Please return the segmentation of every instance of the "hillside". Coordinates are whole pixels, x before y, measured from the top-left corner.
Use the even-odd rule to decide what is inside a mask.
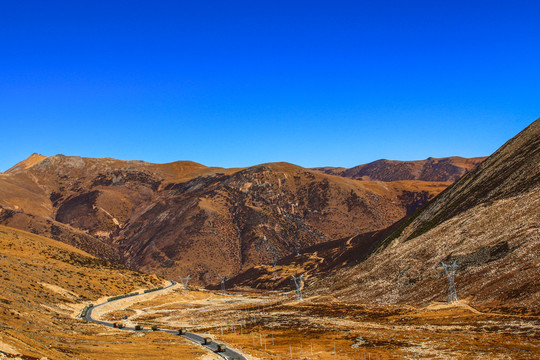
[[[35,234],[39,234],[46,237],[66,243],[104,260],[120,263],[121,259],[119,252],[109,243],[97,237],[92,236],[86,232],[46,217],[42,217],[26,213],[20,210],[14,210],[0,205],[0,223],[13,228],[22,229]]]
[[[321,279],[337,273],[341,268],[353,266],[366,259],[377,246],[381,240],[389,235],[399,226],[399,222],[385,229],[357,235],[311,246],[302,250],[297,254],[292,254],[278,260],[275,264],[271,263],[255,266],[227,280],[226,284],[227,288],[234,288],[241,289],[252,288],[264,290],[279,290],[286,291],[295,288],[290,277],[304,275],[310,286]],[[220,288],[217,284],[207,288],[216,290]]]
[[[287,163],[269,163],[242,169],[209,168],[197,163],[182,161],[166,164],[155,164],[139,161],[125,161],[106,158],[94,159],[59,155],[44,157],[34,155],[0,175],[0,223],[50,237],[71,244],[102,258],[120,262],[132,268],[173,278],[190,273],[198,284],[215,283],[218,274],[233,276],[252,266],[267,263],[295,252],[295,248],[302,248],[356,234],[383,229],[423,205],[450,184],[442,182],[405,181],[388,182],[360,181],[324,174]]]
[[[330,294],[343,300],[374,304],[428,304],[433,301],[446,301],[448,281],[439,263],[457,263],[456,283],[458,298],[485,309],[510,309],[515,312],[538,313],[537,305],[540,299],[540,262],[537,256],[540,251],[540,120],[537,120],[461,179],[441,193],[432,201],[409,217],[381,231],[363,234],[307,248],[301,254],[281,259],[275,266],[269,265],[257,266],[231,279],[227,286],[246,286],[264,289],[292,289],[291,275],[305,274],[307,295]]]
[[[480,164],[486,157],[465,158],[459,157],[448,157],[444,158],[429,158],[424,160],[410,161],[399,161],[382,159],[366,164],[359,165],[352,168],[326,167],[315,168],[313,169],[325,173],[360,180],[369,180],[390,181],[409,180],[432,181],[454,182]]]
[[[198,178],[186,183],[169,185],[168,192],[161,197],[159,203],[147,209],[130,223],[129,227],[120,233],[124,240],[118,243],[126,257],[146,271],[162,273],[169,275],[190,273],[205,283],[215,283],[218,274],[233,275],[252,266],[268,262],[295,252],[294,248],[302,248],[357,232],[363,232],[382,228],[406,215],[408,204],[425,202],[445,187],[438,184],[393,183],[389,184],[361,183],[349,180],[335,179],[286,164],[268,164],[239,171],[229,175],[221,175]],[[147,242],[151,238],[158,238],[160,242]]]
[[[507,309],[538,313],[538,304],[540,300],[540,262],[537,255],[540,251],[540,120],[536,121],[510,140],[480,165],[442,193],[420,211],[405,222],[384,241],[378,251],[365,261],[348,269],[343,269],[334,276],[324,279],[313,288],[319,291],[326,291],[340,297],[358,301],[383,304],[394,303],[428,303],[435,300],[444,301],[447,295],[447,279],[440,267],[441,260],[449,264],[456,260],[458,268],[455,280],[458,298],[484,308]]]
[[[45,357],[51,359],[109,359],[114,358],[137,359],[142,351],[151,356],[165,358],[170,351],[176,351],[186,359],[194,359],[204,354],[184,340],[157,334],[149,334],[143,337],[75,319],[85,305],[101,298],[155,287],[164,283],[156,277],[135,272],[124,267],[106,262],[63,243],[19,230],[0,226],[0,267],[3,271],[0,280],[0,358],[10,358],[18,354],[25,359],[39,359]]]

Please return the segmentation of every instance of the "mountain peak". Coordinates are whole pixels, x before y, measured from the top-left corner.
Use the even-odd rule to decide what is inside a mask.
[[[19,171],[28,169],[45,159],[48,157],[38,153],[34,153],[29,156],[29,157],[22,161],[18,163],[6,171],[5,173],[14,173]]]

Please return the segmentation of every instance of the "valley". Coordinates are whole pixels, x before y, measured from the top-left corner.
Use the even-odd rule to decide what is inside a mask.
[[[232,291],[225,294],[197,290],[185,291],[178,285],[172,290],[143,301],[118,304],[101,313],[100,318],[104,320],[125,322],[129,326],[141,324],[148,328],[155,325],[165,328],[184,328],[211,338],[232,348],[238,349],[250,359],[361,359],[365,358],[378,359],[534,359],[540,356],[540,317],[523,315],[507,316],[495,313],[482,313],[464,303],[453,305],[435,302],[425,307],[403,306],[378,306],[344,302],[328,296],[313,296],[299,302],[289,293],[255,291],[243,292]]]
[[[540,234],[540,118],[507,142],[488,158],[432,158],[418,162],[377,162],[358,167],[358,178],[348,173],[330,174],[328,168],[313,170],[286,163],[271,163],[237,169],[210,168],[190,161],[160,164],[110,159],[34,155],[0,175],[0,284],[4,290],[0,295],[0,358],[20,359],[126,359],[148,358],[209,360],[219,358],[212,349],[173,333],[181,328],[225,345],[250,359],[537,359],[540,355]],[[101,324],[83,320],[78,314],[90,304],[104,304],[91,309],[92,319],[108,323]],[[455,276],[447,276],[442,264],[455,264]],[[189,275],[191,279],[188,290],[174,282]],[[136,325],[173,331],[134,331]],[[449,296],[449,284],[455,284],[457,300]],[[126,325],[126,330],[104,326],[114,322]],[[153,289],[139,296],[120,296]]]
[[[63,243],[18,230],[0,226],[0,267],[2,274],[0,285],[0,358],[32,360],[37,359],[129,359],[140,359],[141,355],[154,358],[169,358],[171,352],[178,354],[176,359],[216,359],[215,356],[183,339],[157,333],[139,334],[125,332],[76,319],[86,304],[105,301],[107,297],[155,287],[164,284],[163,280],[151,275],[144,275],[120,266],[103,261]]]

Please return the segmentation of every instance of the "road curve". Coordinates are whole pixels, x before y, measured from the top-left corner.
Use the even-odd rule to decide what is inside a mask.
[[[161,329],[160,327],[159,331],[183,337],[204,347],[210,350],[224,358],[230,360],[234,359],[243,360],[247,360],[245,356],[233,350],[228,348],[223,352],[217,352],[218,343],[214,341],[207,345],[203,344],[204,337],[194,333],[187,332],[183,335],[178,335],[178,330]],[[93,306],[87,310],[86,315],[81,319],[110,327],[113,327],[113,323],[97,320],[92,318],[92,312],[94,309],[104,305],[122,299],[117,299]],[[177,283],[171,280],[171,284],[157,291],[165,290],[177,284]],[[126,327],[118,330],[136,331],[134,327]],[[150,329],[137,330],[140,331],[153,331]],[[138,295],[131,296],[134,297],[145,294],[141,293]]]

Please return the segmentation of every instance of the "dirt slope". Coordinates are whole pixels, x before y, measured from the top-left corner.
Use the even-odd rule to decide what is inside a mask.
[[[381,244],[379,250],[365,261],[347,269],[340,270],[336,275],[320,281],[312,290],[329,292],[339,297],[371,303],[427,303],[434,300],[445,301],[447,294],[447,278],[439,267],[442,260],[448,263],[457,261],[458,269],[455,281],[459,298],[484,307],[501,308],[511,308],[515,311],[537,312],[540,299],[540,262],[537,256],[540,251],[540,119],[510,140],[480,165],[442,193],[420,211],[407,220]]]
[[[331,240],[384,228],[415,210],[444,189],[450,183],[413,181],[382,182],[374,181],[360,181],[324,174],[287,163],[271,163],[240,169],[209,168],[193,162],[183,161],[166,164],[155,164],[138,161],[125,161],[106,158],[94,159],[57,155],[46,158],[35,154],[0,176],[0,223],[52,237],[79,247],[97,256],[122,263],[136,269],[172,277],[190,274],[198,284],[215,282],[219,273],[232,276],[246,269],[294,253],[294,247],[303,248]]]
[[[120,263],[121,259],[119,252],[108,242],[93,236],[84,231],[51,219],[30,214],[25,213],[20,210],[14,210],[0,206],[0,223],[13,228],[22,229],[35,234],[39,234],[46,237],[66,243],[93,255],[105,260]]]
[[[311,286],[320,279],[324,278],[336,273],[344,267],[353,266],[366,259],[382,240],[398,227],[400,221],[390,227],[382,230],[360,234],[355,236],[319,244],[303,249],[297,254],[291,254],[275,262],[255,266],[227,280],[226,287],[239,289],[252,288],[264,290],[280,290],[287,291],[295,289],[291,277],[303,275],[307,282]],[[219,289],[218,285],[208,286],[209,289]]]
[[[137,273],[124,267],[103,261],[66,244],[22,231],[0,225],[0,273],[0,357],[22,355],[27,359],[39,359],[43,357],[51,359],[139,359],[141,352],[157,358],[166,358],[169,351],[175,350],[180,358],[189,359],[200,358],[205,354],[183,340],[155,334],[142,337],[132,333],[123,333],[94,324],[74,319],[85,305],[102,297],[128,293],[141,288],[147,289],[162,285],[163,281],[154,276]]]
[[[294,252],[294,247],[303,248],[349,234],[383,228],[405,215],[408,209],[402,203],[425,202],[444,187],[439,184],[394,183],[390,184],[361,183],[350,180],[330,177],[287,164],[267,164],[235,172],[230,175],[220,175],[200,177],[186,183],[171,184],[156,204],[150,206],[130,222],[130,226],[120,233],[119,245],[129,262],[146,271],[166,274],[170,276],[190,273],[206,284],[216,282],[218,274],[233,275],[254,265],[266,263]]]

